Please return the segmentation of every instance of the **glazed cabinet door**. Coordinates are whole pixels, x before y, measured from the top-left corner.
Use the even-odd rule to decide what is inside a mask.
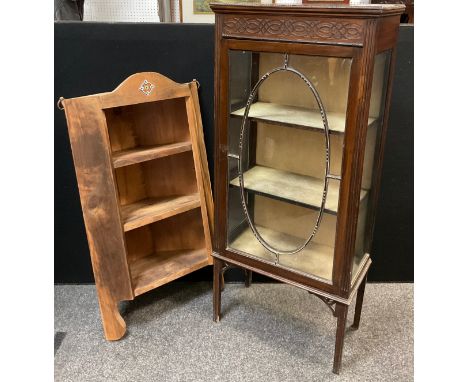
[[[333,270],[337,255],[335,249],[344,146],[347,127],[347,113],[354,49],[337,47],[294,49],[292,44],[264,44],[258,49],[240,49],[244,44],[238,41],[235,48],[225,49],[228,72],[224,88],[227,93],[226,112],[226,141],[225,160],[226,220],[226,250],[305,276],[318,284],[333,286]],[[365,204],[369,194],[367,189],[361,189],[360,202]],[[368,125],[371,130],[376,122],[376,118],[369,118]]]

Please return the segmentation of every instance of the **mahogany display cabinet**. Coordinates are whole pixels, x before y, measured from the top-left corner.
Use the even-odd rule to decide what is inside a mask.
[[[248,273],[253,271],[306,290],[322,299],[337,318],[336,338],[333,371],[339,374],[348,309],[353,299],[357,295],[353,327],[358,329],[367,274],[371,263],[370,252],[380,180],[400,16],[406,7],[399,5],[370,5],[362,6],[314,4],[301,5],[210,3],[216,16],[215,115],[216,134],[215,161],[215,217],[214,260],[214,321],[220,320],[223,271],[233,266],[243,267]]]

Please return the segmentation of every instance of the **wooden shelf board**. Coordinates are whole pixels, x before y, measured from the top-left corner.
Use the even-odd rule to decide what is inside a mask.
[[[121,213],[124,227],[124,231],[128,231],[182,213],[195,208],[200,207],[200,201],[198,193],[193,194],[172,196],[160,198],[149,198],[127,205],[121,207]]]
[[[134,164],[159,158],[191,150],[192,149],[192,145],[190,141],[184,141],[170,144],[150,146],[118,151],[113,153],[112,156],[114,168],[117,168]]]
[[[329,280],[331,281],[333,265],[334,248],[329,246],[318,244],[311,241],[305,249],[294,255],[279,255],[279,264],[286,267]],[[275,261],[275,255],[266,250],[255,237],[249,226],[240,233],[240,235],[230,243],[229,247],[242,252],[271,261]],[[285,250],[291,250],[296,248],[303,243],[306,239],[299,238],[261,226],[257,226],[256,228],[267,242],[277,248]]]
[[[249,112],[249,118],[256,120],[270,123],[317,130],[324,130],[321,116],[319,111],[300,107],[263,102],[256,102],[251,105]],[[327,112],[328,125],[331,133],[343,134],[345,132],[346,118],[346,114],[337,112]],[[233,117],[243,117],[246,108],[242,108],[231,113]],[[370,126],[376,119],[373,118],[369,118],[368,122]]]
[[[136,296],[167,283],[205,266],[209,264],[207,250],[203,248],[201,249],[191,249],[168,251],[163,251],[154,253],[136,260],[130,264],[130,270],[135,297]]]
[[[324,181],[313,177],[301,175],[290,172],[262,166],[255,166],[244,173],[244,188],[251,192],[300,205],[308,208],[319,209],[321,205]],[[332,214],[336,214],[338,209],[339,189],[340,182],[330,181],[328,189],[327,198],[325,206],[325,212]],[[231,183],[231,185],[239,187],[239,179],[237,176]],[[361,190],[361,202],[368,192]]]

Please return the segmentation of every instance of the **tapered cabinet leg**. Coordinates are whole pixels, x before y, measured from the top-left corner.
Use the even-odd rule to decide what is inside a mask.
[[[126,324],[120,313],[118,309],[118,301],[116,301],[110,296],[105,292],[98,290],[98,296],[101,315],[105,338],[110,341],[115,340],[121,339],[124,335],[126,331]]]
[[[213,320],[218,323],[220,319],[221,303],[221,290],[222,270],[223,262],[216,258],[214,258],[213,277]]]
[[[225,279],[224,275],[225,271],[223,271],[223,268],[225,268],[227,264],[223,261],[222,263],[221,261],[220,272],[220,282],[221,292],[223,292],[225,288]]]
[[[341,368],[342,356],[344,340],[346,324],[348,308],[348,306],[344,304],[336,303],[335,309],[337,320],[336,340],[335,344],[335,348],[333,369],[333,373],[339,374]]]
[[[250,270],[244,269],[245,279],[245,287],[250,287],[252,282],[252,271]]]
[[[357,330],[359,327],[364,296],[366,283],[367,279],[367,274],[366,276],[363,280],[360,285],[357,293],[355,309],[353,325],[352,326],[353,329]]]

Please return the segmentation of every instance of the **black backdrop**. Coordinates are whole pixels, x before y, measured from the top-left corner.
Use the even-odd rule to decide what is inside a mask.
[[[214,60],[214,25],[125,23],[113,24],[101,23],[61,22],[55,24],[55,102],[61,96],[68,98],[113,90],[120,82],[133,73],[145,71],[159,72],[178,82],[186,82],[196,79],[202,84],[199,93],[207,152],[212,180],[214,131],[213,114]],[[369,281],[413,281],[413,27],[401,25],[398,49],[398,57],[383,172],[382,185],[372,253],[373,261],[369,277]],[[92,272],[64,113],[55,108],[55,283],[85,283],[94,282]],[[185,277],[184,280],[211,280],[211,268],[205,268]],[[241,280],[241,272],[232,270],[226,280]],[[263,276],[254,275],[254,281],[267,281]]]

